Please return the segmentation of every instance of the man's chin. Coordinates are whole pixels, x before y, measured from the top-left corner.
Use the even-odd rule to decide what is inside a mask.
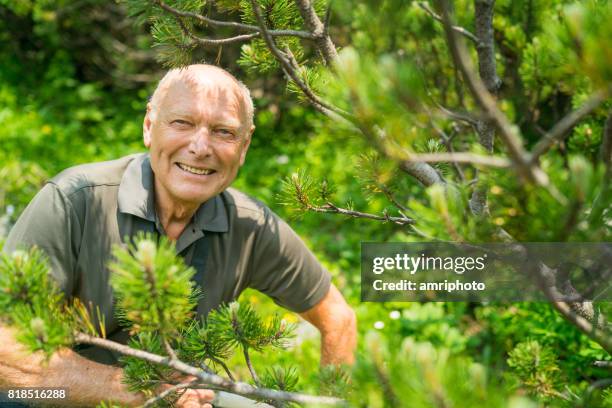
[[[200,205],[204,203],[213,197],[220,193],[213,190],[204,192],[202,191],[198,191],[196,186],[191,189],[185,189],[181,191],[175,191],[173,195],[176,201],[188,204],[195,205]],[[193,194],[195,190],[197,193]]]

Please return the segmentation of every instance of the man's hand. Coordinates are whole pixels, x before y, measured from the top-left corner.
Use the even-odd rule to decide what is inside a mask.
[[[215,394],[212,390],[204,389],[194,389],[186,388],[178,391],[181,397],[175,402],[174,406],[180,408],[212,408],[211,402],[215,399]],[[197,379],[195,376],[188,376],[180,378],[180,383],[188,383]],[[173,387],[168,384],[164,384],[161,388],[161,392]]]
[[[126,385],[122,383],[123,372],[121,368],[96,363],[81,356],[69,349],[62,349],[52,355],[49,361],[45,363],[45,356],[40,352],[30,353],[15,339],[15,330],[5,325],[0,324],[0,382],[0,390],[22,387],[62,388],[67,390],[68,398],[53,401],[53,405],[66,406],[95,406],[101,401],[109,401],[129,406],[140,406],[146,400],[143,394],[129,392]]]
[[[353,364],[357,337],[355,313],[346,302],[336,287],[332,284],[328,293],[317,305],[303,313],[300,314],[303,318],[315,326],[321,332],[321,364],[324,365],[334,364],[338,365],[343,364]]]

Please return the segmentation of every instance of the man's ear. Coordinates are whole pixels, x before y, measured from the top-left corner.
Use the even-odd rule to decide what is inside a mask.
[[[251,141],[252,135],[255,129],[255,125],[252,125],[248,132],[246,137],[244,143],[241,153],[240,160],[240,167],[244,164],[246,157],[247,152]]]
[[[143,125],[143,141],[146,148],[150,148],[151,142],[151,128],[152,124],[151,119],[152,114],[151,111],[152,110],[151,103],[147,103],[147,110],[144,118]]]

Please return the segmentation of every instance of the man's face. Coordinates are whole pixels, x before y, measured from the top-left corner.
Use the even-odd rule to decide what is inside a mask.
[[[240,102],[240,94],[236,85],[226,78],[197,85],[180,80],[173,82],[161,96],[154,115],[149,104],[144,123],[144,144],[150,150],[151,164],[155,177],[156,195],[177,204],[199,205],[226,189],[236,177],[238,170],[244,162],[253,129],[245,129],[246,123],[244,109]]]

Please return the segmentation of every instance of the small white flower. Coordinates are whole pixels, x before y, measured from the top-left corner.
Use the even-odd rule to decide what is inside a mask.
[[[379,330],[383,329],[385,325],[383,321],[376,321],[374,324],[374,328]]]
[[[400,311],[396,310],[394,310],[390,312],[389,317],[394,320],[398,319],[402,316],[401,315]]]
[[[279,155],[275,158],[277,163],[283,165],[283,164],[287,164],[289,162],[289,158],[288,156],[283,154],[284,155]]]

